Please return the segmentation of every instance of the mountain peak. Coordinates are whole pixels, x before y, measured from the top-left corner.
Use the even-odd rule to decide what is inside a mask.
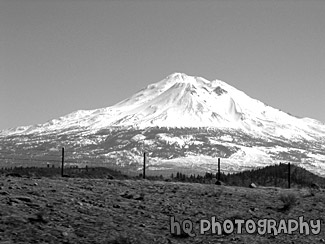
[[[180,72],[175,72],[173,73],[168,76],[169,78],[178,79],[186,79],[184,78],[188,77],[188,75],[184,73]]]
[[[258,135],[275,135],[287,137],[295,136],[297,131],[302,131],[301,135],[316,134],[320,132],[325,135],[325,128],[315,122],[299,119],[266,105],[259,101],[248,96],[243,92],[233,87],[222,81],[218,80],[209,81],[203,78],[194,76],[190,76],[184,73],[177,72],[168,76],[164,79],[160,81],[149,85],[137,93],[113,106],[100,109],[85,111],[77,111],[62,117],[57,120],[52,120],[40,126],[31,126],[19,127],[12,130],[1,132],[0,135],[48,132],[63,129],[74,129],[82,127],[92,129],[99,129],[114,126],[133,126],[142,128],[158,126],[161,127],[211,127],[218,128],[240,129]]]
[[[172,82],[179,83],[191,83],[189,84],[196,82],[195,77],[191,76],[188,75],[184,73],[177,72],[175,73],[174,73],[168,76],[166,79]]]

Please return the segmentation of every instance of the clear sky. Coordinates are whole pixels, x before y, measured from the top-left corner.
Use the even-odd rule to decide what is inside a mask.
[[[119,0],[0,0],[0,129],[33,124],[42,123],[80,109],[93,109],[111,106],[135,93],[147,85],[161,80],[173,72],[182,72],[189,75],[200,76],[210,80],[220,79],[271,106],[301,117],[310,117],[325,122],[325,1],[319,0],[236,0],[186,0]]]

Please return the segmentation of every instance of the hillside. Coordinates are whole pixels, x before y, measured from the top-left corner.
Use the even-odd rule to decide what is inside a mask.
[[[134,243],[176,243],[306,243],[316,243],[325,241],[324,226],[324,193],[321,189],[311,192],[308,188],[299,189],[259,188],[252,189],[248,188],[197,184],[189,183],[137,180],[93,179],[71,178],[44,178],[6,177],[2,174],[0,184],[0,243],[113,243],[117,244]],[[303,234],[293,230],[291,234],[284,234],[284,226],[281,233],[274,232],[274,228],[270,229],[270,233],[264,233],[260,228],[261,234],[248,234],[244,227],[239,235],[236,228],[234,234],[223,231],[219,234],[208,231],[200,235],[200,224],[205,219],[211,220],[214,215],[219,222],[242,220],[248,221],[250,219],[257,223],[260,219],[276,220],[279,225],[281,219],[294,221],[303,215],[303,221],[316,220],[322,221],[318,228],[309,226]],[[171,234],[171,220],[172,216],[179,222],[190,219],[194,228],[187,234]]]
[[[235,186],[248,187],[252,183],[259,186],[270,187],[276,187],[289,188],[289,168],[288,164],[279,163],[281,164],[265,166],[265,167],[248,170],[236,173],[226,174],[222,172],[220,174],[220,180],[223,184],[231,186]],[[325,178],[314,174],[301,167],[294,165],[290,165],[290,187],[296,188],[311,187],[313,186],[317,188],[320,187],[325,188]],[[188,174],[180,172],[175,172],[177,173],[172,173],[171,178],[176,181],[200,183],[206,183],[210,184],[215,182],[218,177],[218,173],[211,173],[207,172],[202,175]]]
[[[223,175],[221,180],[223,180],[227,183],[234,185],[243,185],[241,184],[249,185],[251,181],[261,186],[270,186],[281,187],[285,188],[288,187],[288,173],[289,171],[288,164],[281,164],[277,165],[272,165],[261,168],[228,175],[227,176]],[[290,168],[290,183],[291,187],[308,187],[316,184],[322,187],[325,187],[325,178],[314,174],[299,166],[291,165]]]

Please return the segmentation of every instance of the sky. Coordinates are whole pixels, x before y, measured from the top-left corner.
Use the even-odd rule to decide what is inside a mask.
[[[325,1],[319,0],[214,0],[119,0],[0,0],[0,130],[23,125],[39,124],[81,109],[96,109],[110,106],[132,95],[148,85],[159,81],[176,71],[210,80],[219,79],[243,91],[248,95],[271,106],[300,117],[309,117],[325,122]]]

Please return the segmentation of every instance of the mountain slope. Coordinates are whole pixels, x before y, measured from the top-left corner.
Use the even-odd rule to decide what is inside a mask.
[[[71,152],[70,162],[74,164],[83,165],[90,163],[114,164],[131,167],[136,170],[141,166],[143,150],[150,152],[150,161],[148,165],[153,170],[180,167],[201,171],[216,170],[216,157],[221,157],[224,171],[231,172],[286,161],[290,161],[300,165],[315,173],[325,174],[325,125],[318,121],[307,118],[298,118],[271,107],[249,96],[224,82],[218,80],[210,81],[203,78],[190,76],[180,73],[175,73],[158,82],[149,85],[129,98],[122,101],[113,106],[94,110],[80,110],[42,124],[18,127],[0,132],[0,154],[11,155],[13,160],[6,156],[2,156],[5,163],[12,162],[21,162],[25,157],[26,151],[56,149],[62,146]],[[47,162],[49,152],[35,153],[37,160]]]

